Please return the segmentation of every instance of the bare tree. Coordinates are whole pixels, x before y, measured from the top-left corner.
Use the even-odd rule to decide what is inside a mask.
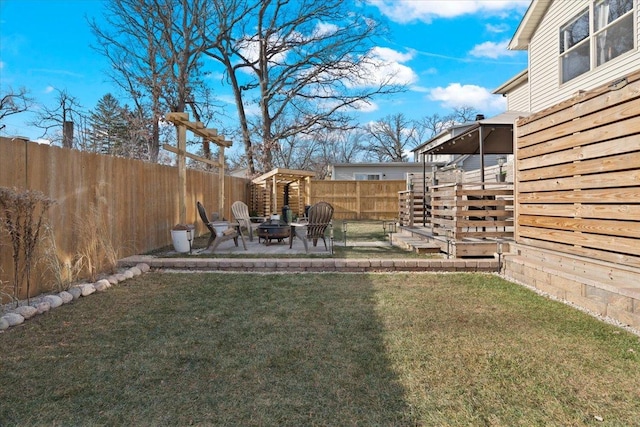
[[[18,114],[29,110],[34,105],[35,101],[29,94],[29,92],[26,88],[22,87],[17,90],[14,90],[10,87],[8,87],[0,93],[0,122],[10,115]],[[4,126],[0,126],[1,130]]]
[[[215,14],[210,23],[211,45],[206,53],[225,67],[227,79],[234,93],[249,169],[255,173],[257,160],[266,171],[273,166],[275,151],[279,143],[297,135],[311,135],[323,129],[346,129],[351,127],[348,113],[360,103],[368,102],[377,95],[398,92],[404,88],[395,82],[395,76],[387,75],[375,82],[370,79],[372,70],[381,65],[372,50],[373,38],[380,34],[382,27],[372,19],[351,13],[349,7],[352,2],[341,0],[302,0],[293,2],[289,0],[230,0],[213,2]],[[255,120],[248,118],[246,106],[257,102],[259,112]],[[258,135],[259,141],[252,140],[252,134]]]
[[[369,142],[367,149],[372,155],[375,160],[381,162],[389,161],[394,162],[402,162],[407,161],[406,151],[416,145],[418,141],[415,123],[407,119],[401,112],[397,114],[387,116],[376,122],[371,123],[366,126]]]
[[[416,121],[415,127],[418,136],[417,138],[420,144],[455,125],[475,120],[475,119],[479,112],[474,108],[469,106],[462,106],[454,109],[452,113],[441,117],[438,113],[423,117]]]
[[[468,106],[463,106],[459,107],[456,107],[453,112],[451,116],[452,120],[456,123],[463,123],[473,121],[475,120],[479,113],[474,107]]]
[[[203,83],[200,78],[201,60],[208,1],[204,0],[113,0],[107,3],[106,24],[101,28],[94,19],[90,24],[98,42],[96,49],[109,59],[113,68],[110,76],[131,98],[138,121],[146,120],[150,121],[151,134],[148,142],[151,161],[157,161],[159,152],[160,140],[159,122],[165,112],[184,112],[189,105],[195,112],[199,102],[196,95]]]
[[[46,137],[54,143],[61,143],[64,148],[73,148],[74,144],[73,134],[74,130],[74,123],[80,123],[82,114],[81,107],[76,98],[68,93],[66,90],[56,90],[55,105],[51,107],[44,106],[37,112],[36,117],[30,124],[43,130],[42,138]]]

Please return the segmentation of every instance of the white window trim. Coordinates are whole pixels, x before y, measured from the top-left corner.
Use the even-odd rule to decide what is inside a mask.
[[[632,49],[610,60],[597,65],[596,50],[596,36],[602,32],[600,29],[596,34],[594,25],[595,7],[596,0],[590,0],[588,9],[589,31],[588,41],[590,57],[589,56],[590,65],[589,70],[563,83],[563,57],[583,42],[577,44],[570,49],[560,53],[560,39],[562,36],[561,28],[565,27],[580,17],[584,10],[581,10],[570,19],[564,22],[558,29],[558,58],[557,62],[558,70],[558,83],[560,87],[573,83],[577,80],[617,62],[624,59],[627,56],[638,50],[638,7],[640,0],[633,0],[631,10],[633,26],[633,35],[634,45]],[[616,21],[622,19],[626,14],[616,19]]]
[[[380,173],[358,173],[354,172],[353,176],[354,180],[358,181],[362,181],[373,180],[375,179],[369,179],[369,177],[376,176],[378,177],[377,180],[381,180],[382,176]],[[366,179],[360,179],[357,177],[362,176],[366,177]]]

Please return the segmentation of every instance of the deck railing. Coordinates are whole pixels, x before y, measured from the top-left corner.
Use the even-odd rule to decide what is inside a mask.
[[[493,238],[497,239],[512,238],[514,230],[513,199],[513,185],[508,183],[457,183],[434,186],[430,189],[431,207],[431,223],[433,235],[444,236],[455,241],[459,241],[469,238]]]
[[[512,238],[514,229],[513,208],[513,185],[509,183],[449,183],[430,187],[425,195],[422,191],[409,190],[399,192],[399,219],[401,225],[410,226],[424,226],[431,227],[433,234],[437,236],[445,236],[450,239],[457,240],[468,238]]]

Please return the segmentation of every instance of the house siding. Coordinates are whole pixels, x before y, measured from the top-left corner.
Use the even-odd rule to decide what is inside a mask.
[[[408,173],[422,173],[423,168],[422,163],[407,163],[401,163],[401,166],[389,166],[389,164],[359,164],[355,163],[351,165],[333,165],[333,169],[331,177],[332,180],[355,180],[355,174],[365,174],[380,175],[380,180],[405,180]],[[428,165],[429,169],[432,166]]]
[[[511,111],[518,111],[529,112],[531,107],[530,103],[529,94],[529,90],[528,83],[525,83],[520,86],[514,89],[508,93],[507,98],[507,109]]]
[[[639,42],[638,37],[640,26],[638,18],[637,3],[634,16],[636,31],[636,45],[635,49],[620,56],[571,80],[564,84],[560,83],[559,44],[559,29],[579,12],[590,5],[591,0],[579,1],[553,1],[533,37],[529,46],[530,63],[529,72],[529,83],[531,94],[531,107],[529,111],[539,111],[549,107],[569,98],[579,91],[584,91],[616,80],[625,76],[638,69],[640,63]]]

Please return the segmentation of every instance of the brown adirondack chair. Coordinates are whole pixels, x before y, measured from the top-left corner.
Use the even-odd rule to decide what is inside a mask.
[[[236,247],[238,246],[238,238],[242,239],[243,247],[246,251],[246,244],[242,235],[241,232],[231,225],[219,236],[218,236],[213,222],[209,221],[205,208],[198,200],[197,202],[197,208],[202,221],[205,223],[211,234],[204,250],[209,249],[212,245],[211,252],[215,251],[219,244],[225,241],[233,239]]]
[[[293,227],[296,237],[302,240],[307,253],[309,252],[308,241],[311,240],[315,248],[319,239],[322,239],[326,250],[328,250],[325,235],[326,229],[331,226],[331,222],[334,209],[331,204],[322,201],[310,206],[308,213],[308,224]]]

